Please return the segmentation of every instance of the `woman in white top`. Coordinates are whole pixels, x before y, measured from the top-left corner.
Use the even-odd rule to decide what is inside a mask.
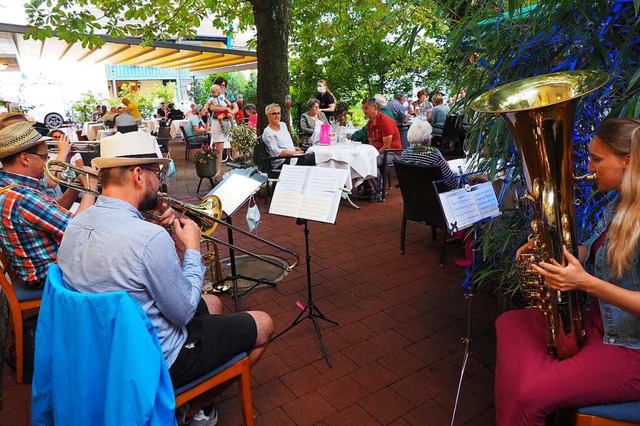
[[[300,165],[315,165],[315,155],[312,153],[304,153],[299,147],[295,147],[292,140],[285,123],[280,121],[281,115],[281,107],[277,104],[270,104],[264,109],[269,121],[269,125],[264,130],[262,136],[263,144],[264,142],[269,157],[285,157],[300,156],[295,164]],[[289,164],[290,158],[280,159],[272,160],[272,167],[279,168],[284,163]]]

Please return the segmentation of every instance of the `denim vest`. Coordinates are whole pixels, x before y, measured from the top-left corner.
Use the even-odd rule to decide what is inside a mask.
[[[618,280],[612,279],[610,266],[607,261],[607,254],[608,240],[601,246],[593,257],[591,253],[591,246],[610,224],[620,200],[619,194],[606,207],[603,219],[598,222],[591,238],[585,244],[589,253],[584,266],[586,271],[592,275],[603,280],[614,284],[624,289],[634,291],[640,291],[640,244],[636,249],[634,260],[631,269],[624,272],[622,278]],[[612,344],[640,350],[640,318],[600,299],[599,301],[605,334],[603,340],[604,344]]]

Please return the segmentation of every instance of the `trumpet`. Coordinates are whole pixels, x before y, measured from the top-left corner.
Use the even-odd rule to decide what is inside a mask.
[[[299,262],[299,255],[294,251],[280,246],[274,243],[228,223],[221,219],[222,211],[220,199],[214,195],[208,195],[202,199],[199,204],[186,203],[170,197],[159,197],[166,205],[172,207],[175,211],[197,223],[202,232],[202,242],[210,242],[224,246],[260,260],[264,262],[290,272]],[[45,174],[52,180],[59,184],[81,192],[87,192],[93,195],[100,195],[100,191],[94,191],[87,188],[77,180],[77,175],[84,175],[88,182],[92,179],[98,179],[97,171],[87,170],[71,164],[57,160],[50,160],[45,165]],[[265,244],[277,250],[288,254],[291,258],[285,265],[262,255],[257,254],[238,246],[211,236],[219,224],[233,231],[238,232],[250,238]],[[158,220],[158,216],[148,212],[141,212],[146,218]]]
[[[71,154],[80,153],[97,153],[99,150],[99,143],[74,143],[72,148],[70,152]],[[46,144],[48,148],[49,153],[57,154],[59,151],[58,147],[58,143],[54,141],[47,141]]]

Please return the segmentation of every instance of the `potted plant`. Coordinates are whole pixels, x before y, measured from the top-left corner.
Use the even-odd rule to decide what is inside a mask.
[[[233,149],[239,157],[244,167],[250,166],[252,161],[253,151],[257,143],[257,137],[254,129],[244,123],[231,128],[230,133],[230,142]]]
[[[202,144],[201,149],[194,151],[193,160],[196,168],[196,172],[199,177],[213,177],[215,174],[215,164],[216,154],[215,150],[207,144]]]

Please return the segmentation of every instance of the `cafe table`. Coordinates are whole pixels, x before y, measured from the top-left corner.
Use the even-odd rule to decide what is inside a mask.
[[[333,145],[314,145],[309,148],[307,152],[313,152],[315,155],[316,166],[321,167],[339,168],[349,170],[350,174],[345,183],[345,187],[349,190],[353,189],[354,185],[359,186],[364,180],[376,177],[378,173],[377,162],[378,151],[373,146],[356,142],[346,142]],[[358,208],[348,196],[347,199],[353,207]]]
[[[102,129],[104,129],[104,123],[88,122],[84,123],[81,135],[86,136],[88,140],[92,141],[96,140],[97,136],[97,132]]]
[[[172,139],[178,138],[182,138],[183,136],[179,126],[181,126],[185,127],[189,120],[184,119],[186,120],[175,120],[171,121],[170,130],[170,135]]]

